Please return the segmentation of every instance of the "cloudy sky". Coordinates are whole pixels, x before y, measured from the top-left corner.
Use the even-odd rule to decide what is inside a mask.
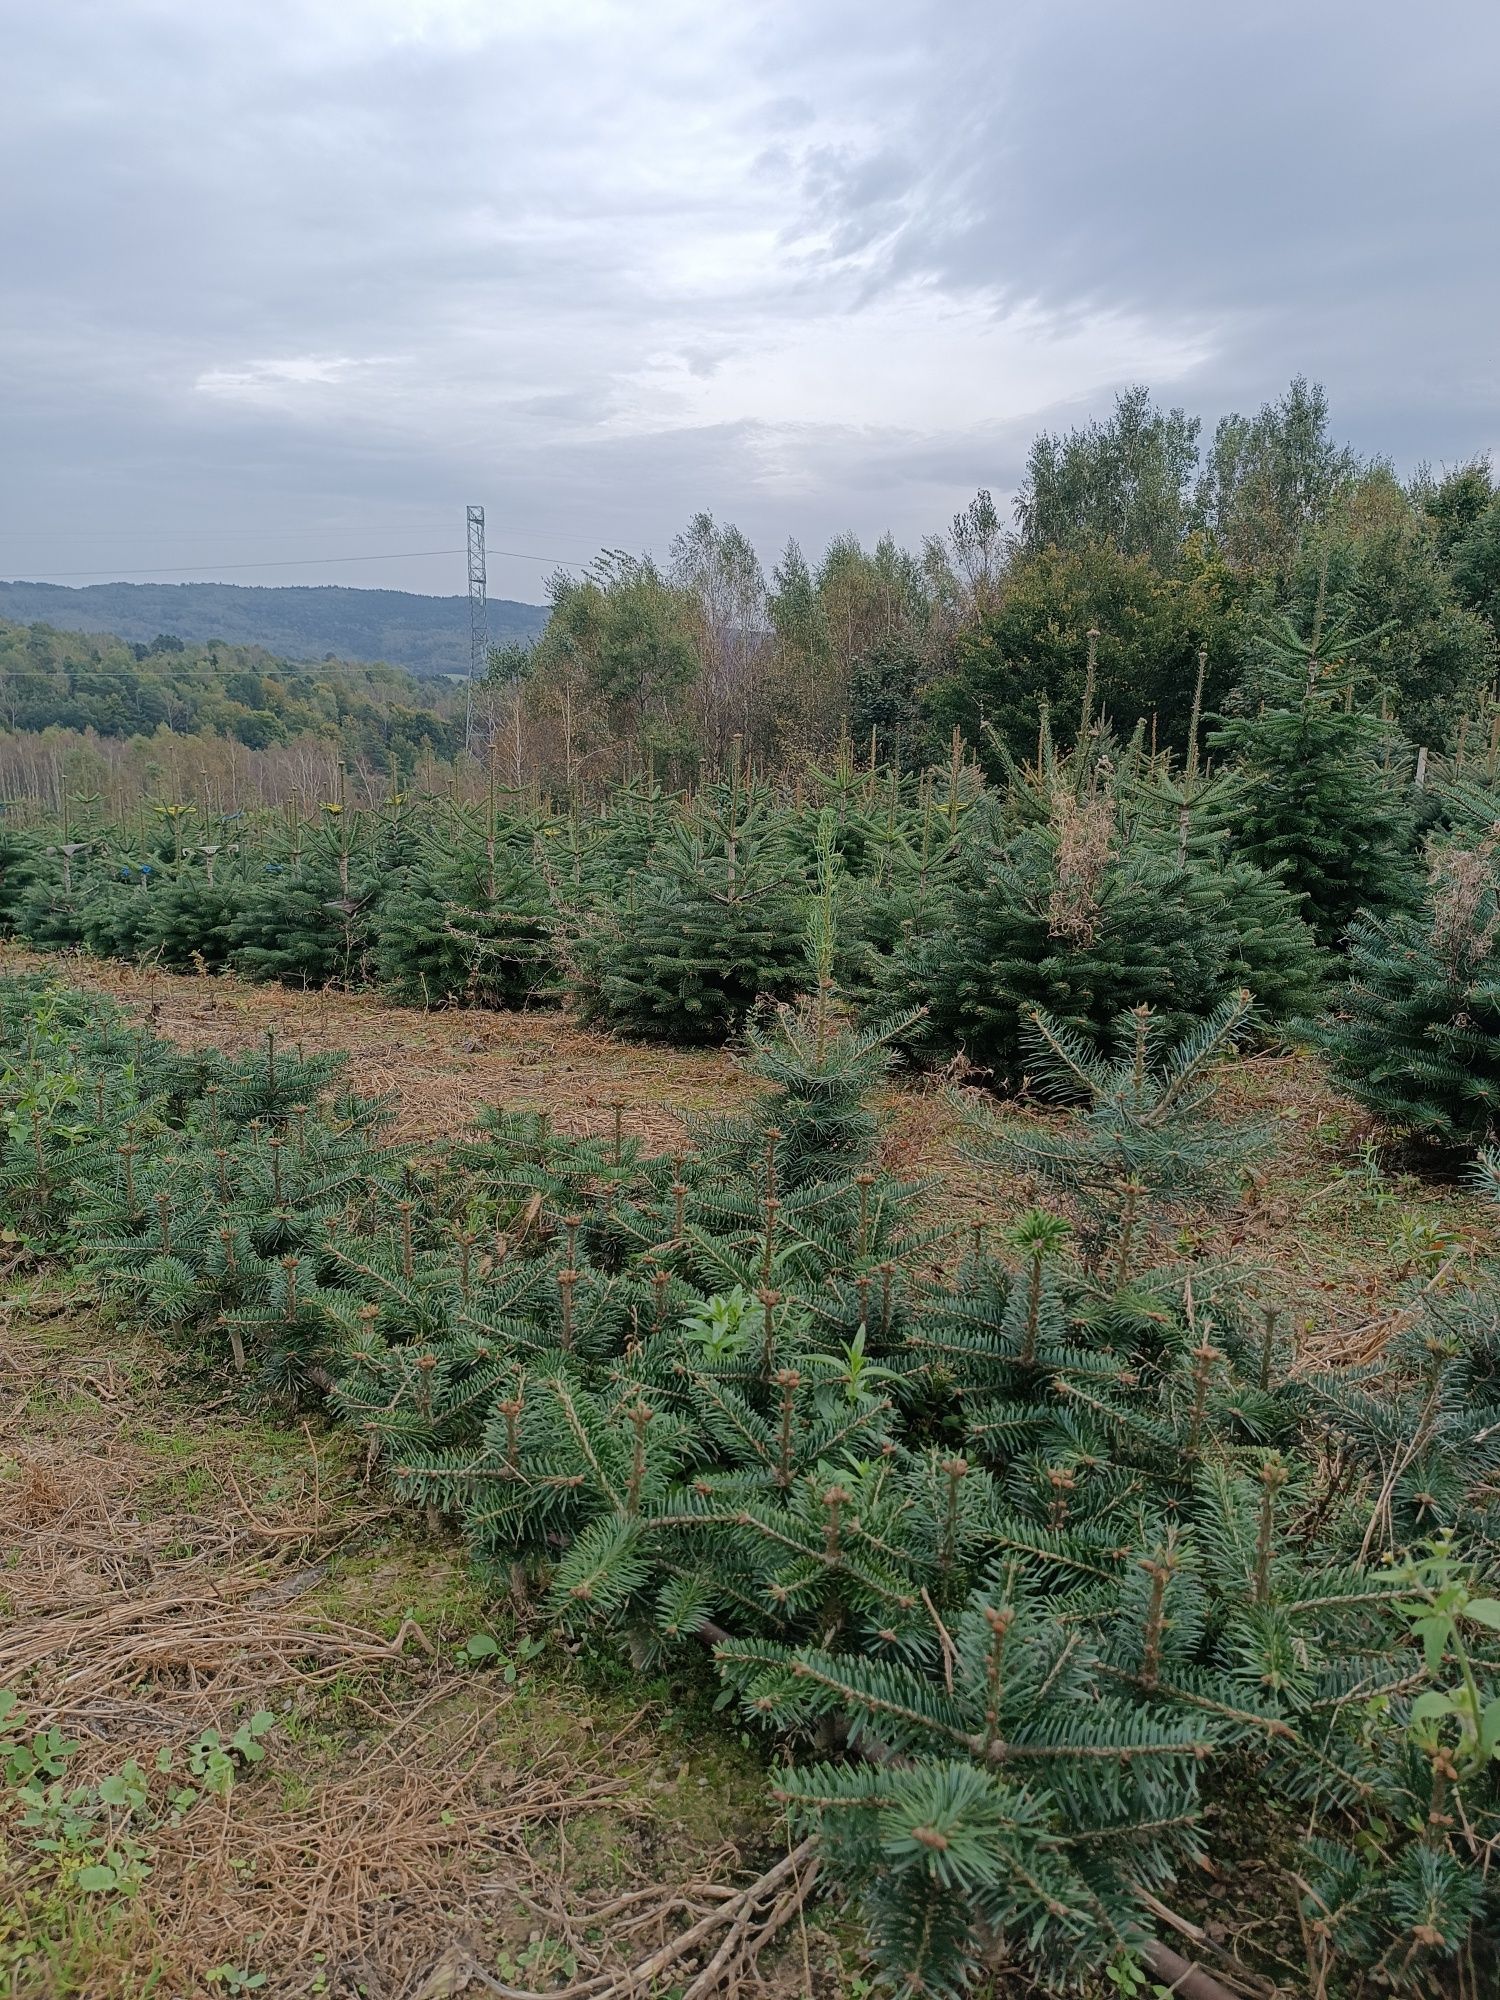
[[[1327,383],[1339,432],[1407,467],[1500,446],[1500,151],[1494,137],[1500,10],[1489,0],[1248,0],[1235,8],[1174,0],[243,0],[18,0],[5,10],[6,106],[0,125],[0,575],[371,583],[436,592],[463,584],[459,545],[466,501],[488,508],[492,594],[540,599],[549,566],[608,545],[658,551],[697,507],[744,526],[770,561],[789,534],[813,552],[840,530],[917,540],[983,485],[1009,496],[1032,432],[1107,411],[1116,387],[1137,379],[1208,417],[1274,397],[1299,370]]]

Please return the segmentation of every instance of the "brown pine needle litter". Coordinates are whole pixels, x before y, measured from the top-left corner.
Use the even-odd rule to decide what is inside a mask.
[[[413,2000],[441,2000],[460,1992],[497,1995],[502,2000],[644,2000],[672,1985],[682,2000],[696,2000],[745,1991],[748,1978],[757,1992],[772,1992],[754,1973],[761,1951],[802,1914],[818,1876],[812,1840],[804,1841],[743,1889],[735,1890],[711,1882],[638,1890],[577,1916],[554,1910],[546,1913],[554,1926],[600,1933],[607,1928],[616,1942],[661,1932],[671,1919],[687,1919],[686,1926],[623,1970],[596,1970],[561,1987],[540,1990],[508,1984],[491,1976],[461,1947],[450,1947],[420,1986]]]

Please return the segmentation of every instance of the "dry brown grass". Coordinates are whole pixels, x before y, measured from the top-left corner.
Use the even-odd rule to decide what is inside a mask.
[[[1276,1308],[1302,1368],[1338,1367],[1373,1359],[1411,1316],[1410,1281],[1454,1284],[1500,1250],[1500,1227],[1490,1202],[1449,1181],[1421,1178],[1401,1157],[1371,1117],[1334,1087],[1317,1058],[1304,1048],[1281,1048],[1236,1056],[1218,1072],[1220,1114],[1263,1121],[1271,1140],[1236,1199],[1219,1211],[1185,1209],[1168,1224],[1166,1247],[1185,1257],[1226,1261],[1242,1272],[1246,1304]],[[962,1158],[965,1115],[981,1120],[997,1108],[984,1093],[960,1086],[926,1103],[913,1091],[897,1097],[894,1140],[903,1164],[940,1175],[953,1203],[996,1235],[1030,1203],[1057,1201],[1026,1177],[968,1163]],[[1005,1108],[1011,1118],[1047,1122],[1059,1113],[1021,1101]]]
[[[1318,1059],[1303,1048],[1245,1055],[1224,1066],[1220,1078],[1222,1111],[1270,1121],[1274,1140],[1237,1206],[1202,1230],[1206,1247],[1246,1268],[1256,1296],[1286,1313],[1303,1366],[1334,1367],[1375,1359],[1413,1309],[1401,1297],[1417,1279],[1439,1287],[1459,1281],[1500,1250],[1500,1231],[1492,1204],[1458,1184],[1417,1174],[1369,1114],[1335,1088]]]
[[[455,1664],[451,1648],[476,1614],[468,1599],[420,1605],[425,1573],[402,1540],[406,1521],[362,1485],[359,1454],[343,1437],[267,1428],[184,1400],[170,1357],[147,1341],[110,1334],[47,1303],[0,1305],[0,1681],[21,1694],[28,1729],[57,1725],[75,1744],[65,1782],[90,1787],[133,1759],[149,1772],[166,1749],[180,1784],[185,1749],[210,1726],[227,1739],[254,1709],[275,1714],[265,1765],[145,1837],[152,1873],[132,1899],[99,1904],[68,1890],[70,1866],[35,1854],[0,1790],[0,1969],[26,1943],[6,1992],[32,2000],[206,1997],[214,1967],[266,1970],[268,1995],[384,1999],[486,1989],[479,1969],[512,1966],[542,1987],[575,1977],[600,1994],[663,1990],[628,1976],[650,1959],[697,1996],[805,1991],[800,1972],[762,1979],[758,1950],[799,1917],[812,1880],[805,1857],[765,1885],[756,1871],[779,1866],[751,1764],[698,1802],[652,1709],[590,1694],[562,1659],[515,1682]],[[463,1571],[441,1544],[429,1558],[442,1580]]]
[[[429,1012],[392,1006],[373,994],[293,990],[251,983],[232,975],[199,978],[151,971],[79,955],[38,955],[0,944],[0,969],[45,969],[84,989],[108,993],[183,1048],[210,1046],[236,1052],[257,1046],[269,1028],[312,1053],[335,1051],[348,1055],[350,1088],[395,1102],[395,1134],[402,1141],[431,1140],[467,1131],[485,1103],[550,1110],[561,1130],[601,1134],[612,1128],[615,1102],[622,1104],[628,1129],[654,1150],[668,1150],[681,1141],[684,1115],[730,1110],[750,1094],[754,1086],[723,1052],[680,1052],[645,1048],[584,1027],[560,1010],[510,1013],[452,1009]]]
[[[620,1798],[627,1781],[603,1766],[560,1754],[502,1778],[496,1748],[475,1716],[460,1739],[451,1743],[418,1698],[387,1706],[384,1727],[370,1731],[368,1750],[341,1774],[314,1781],[307,1803],[286,1803],[260,1778],[244,1781],[227,1800],[210,1799],[150,1840],[152,1877],[111,1932],[107,1954],[51,1989],[58,1994],[126,1993],[157,1975],[167,1991],[198,1995],[217,1966],[266,1968],[271,1995],[402,1996],[426,1978],[442,1933],[458,1928],[487,1933],[485,1895],[512,1903],[539,1871],[529,1844],[540,1824],[556,1825]]]

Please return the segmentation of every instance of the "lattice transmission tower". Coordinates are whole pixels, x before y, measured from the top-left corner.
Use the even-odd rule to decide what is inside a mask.
[[[485,543],[485,517],[483,506],[469,505],[466,510],[467,532],[468,592],[470,616],[471,646],[466,715],[465,748],[472,750],[475,687],[483,682],[488,670],[487,582]]]

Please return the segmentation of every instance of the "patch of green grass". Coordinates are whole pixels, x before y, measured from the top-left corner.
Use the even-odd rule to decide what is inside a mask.
[[[134,1430],[132,1441],[140,1447],[171,1462],[189,1461],[204,1450],[205,1440],[203,1430],[185,1425],[164,1431],[148,1425]]]
[[[302,1810],[310,1804],[314,1795],[312,1787],[302,1773],[283,1769],[274,1773],[274,1779],[282,1805],[289,1811]],[[284,1726],[283,1734],[290,1739],[290,1726]]]
[[[459,1547],[434,1543],[417,1524],[399,1519],[372,1545],[336,1555],[312,1602],[328,1618],[365,1625],[392,1639],[406,1619],[413,1619],[434,1646],[456,1645],[475,1632],[496,1629],[497,1608],[486,1585]]]
[[[110,2000],[166,2000],[171,1991],[168,1969],[151,1946],[152,1927],[148,1899],[112,1903],[81,1895],[59,1878],[22,1884],[7,1870],[5,1852],[0,1848],[0,1992],[9,2000],[45,1995],[47,2000],[92,2000],[108,1994]]]

